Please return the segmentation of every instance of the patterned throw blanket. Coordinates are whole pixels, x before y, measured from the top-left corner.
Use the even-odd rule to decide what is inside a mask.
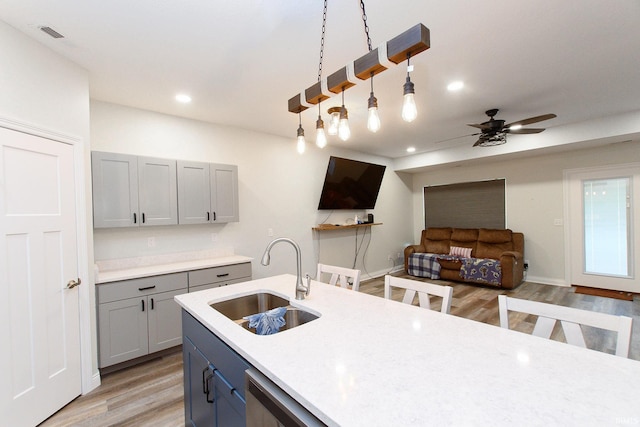
[[[410,255],[408,262],[408,274],[419,277],[434,279],[440,279],[440,273],[441,267],[438,261],[440,255],[436,254],[422,253],[415,253]]]
[[[462,266],[460,270],[460,275],[464,280],[468,280],[476,282],[499,286],[501,285],[501,268],[499,260],[472,258],[462,258]]]

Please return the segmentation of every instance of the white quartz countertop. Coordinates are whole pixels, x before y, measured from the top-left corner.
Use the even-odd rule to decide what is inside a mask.
[[[311,294],[303,301],[294,300],[295,275],[282,275],[176,296],[178,303],[247,360],[324,422],[332,426],[526,426],[608,426],[640,423],[640,362],[536,337],[530,335],[365,294],[312,281]],[[289,298],[292,303],[322,316],[318,319],[275,335],[261,336],[252,334],[209,307],[210,303],[256,292],[267,291]]]
[[[122,268],[114,268],[107,270],[98,270],[96,276],[96,282],[97,284],[137,278],[151,276],[194,270],[242,263],[251,262],[253,258],[237,255],[229,255],[198,259],[180,260],[174,260],[153,264],[136,266],[129,263],[123,263]]]

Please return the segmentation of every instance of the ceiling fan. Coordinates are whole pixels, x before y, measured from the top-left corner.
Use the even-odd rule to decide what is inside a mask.
[[[545,128],[523,128],[522,126],[539,122],[557,117],[556,115],[551,113],[516,121],[505,125],[505,120],[494,119],[494,116],[498,114],[499,109],[490,109],[485,112],[490,119],[480,124],[467,124],[470,126],[480,129],[480,133],[473,134],[470,136],[480,135],[478,139],[473,146],[480,146],[484,147],[498,145],[506,143],[506,134],[530,134],[539,133],[545,130]]]

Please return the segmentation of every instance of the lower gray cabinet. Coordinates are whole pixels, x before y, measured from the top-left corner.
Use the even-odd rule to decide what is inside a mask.
[[[184,395],[185,417],[185,425],[197,427],[207,426],[226,427],[244,427],[246,423],[245,406],[244,371],[252,366],[210,331],[183,309],[182,314],[183,342]]]
[[[101,284],[97,286],[98,315],[99,367],[103,368],[181,344],[181,308],[174,300],[174,296],[187,292],[187,273],[175,273],[166,275]]]
[[[103,368],[182,344],[181,308],[174,300],[174,296],[182,294],[251,280],[251,262],[246,262],[188,271],[99,284],[97,286],[99,368]]]

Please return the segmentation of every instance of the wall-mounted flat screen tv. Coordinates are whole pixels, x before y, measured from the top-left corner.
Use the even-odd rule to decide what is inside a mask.
[[[328,165],[318,208],[320,210],[347,209],[356,210],[373,209],[375,206],[386,166],[331,156]]]

